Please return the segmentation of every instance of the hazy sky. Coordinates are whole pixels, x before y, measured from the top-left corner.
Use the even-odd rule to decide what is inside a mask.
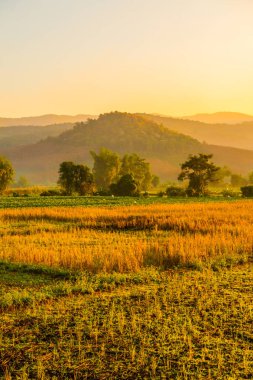
[[[185,115],[199,112],[238,111],[253,114],[253,0],[0,0],[0,116],[24,116],[51,113],[71,114],[84,113],[96,114],[114,110],[134,112],[155,112],[170,115]]]

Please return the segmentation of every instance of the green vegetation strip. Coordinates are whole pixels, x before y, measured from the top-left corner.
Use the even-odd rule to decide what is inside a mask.
[[[50,196],[46,197],[34,196],[28,197],[0,197],[0,209],[12,208],[45,207],[58,207],[63,206],[74,207],[78,206],[89,207],[93,207],[102,206],[102,207],[138,205],[184,203],[228,201],[240,200],[240,197],[228,198],[220,197],[220,196],[189,198],[183,197],[175,197],[171,198],[154,196],[146,197],[118,197],[104,196],[106,197],[97,196],[91,197],[87,196]]]

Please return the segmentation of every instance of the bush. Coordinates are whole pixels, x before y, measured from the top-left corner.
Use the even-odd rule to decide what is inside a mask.
[[[59,196],[63,194],[59,191],[57,190],[46,190],[48,191],[44,191],[39,195],[42,196]]]
[[[101,191],[93,192],[93,196],[110,196],[111,194],[111,192],[110,191],[100,190]]]
[[[185,189],[182,188],[177,186],[170,186],[166,189],[166,193],[168,197],[183,196],[181,197],[186,196],[186,192]]]
[[[231,197],[235,197],[238,196],[238,193],[235,192],[231,190],[223,190],[221,193],[223,197],[229,197],[227,198]]]
[[[110,189],[112,194],[119,196],[131,196],[138,195],[138,187],[136,182],[131,174],[125,174],[119,179],[117,183],[113,184],[110,185]]]
[[[241,187],[242,196],[245,197],[253,197],[253,185],[247,185],[249,186],[245,186]]]

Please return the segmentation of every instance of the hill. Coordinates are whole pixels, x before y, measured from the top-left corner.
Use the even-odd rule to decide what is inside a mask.
[[[69,160],[90,165],[94,164],[90,155],[90,150],[98,151],[102,146],[122,154],[135,152],[144,157],[151,163],[152,171],[160,176],[163,180],[176,179],[180,169],[179,166],[189,155],[201,152],[214,153],[214,160],[217,164],[230,166],[232,170],[245,174],[253,170],[253,151],[247,151],[233,148],[219,147],[212,145],[202,144],[197,140],[169,129],[152,121],[140,116],[126,113],[116,112],[102,115],[96,120],[89,120],[85,123],[78,123],[70,130],[64,132],[57,137],[50,137],[40,142],[23,147],[9,148],[2,149],[2,154],[4,154],[11,160],[18,175],[25,175],[32,183],[48,183],[57,182],[59,163]]]
[[[191,153],[198,152],[203,150],[201,143],[194,139],[183,135],[158,125],[154,122],[135,115],[116,112],[102,115],[96,120],[89,120],[85,123],[78,123],[70,130],[63,133],[57,137],[50,137],[37,143],[23,147],[9,148],[2,149],[2,154],[4,154],[12,161],[18,175],[24,175],[28,177],[30,181],[37,183],[45,183],[56,182],[58,176],[57,172],[61,161],[72,160],[78,162],[84,162],[92,166],[93,162],[89,152],[92,150],[98,151],[102,146],[122,154],[135,152],[148,159],[152,164],[152,170],[164,178],[175,178],[178,171],[178,163],[185,159]]]
[[[198,121],[211,124],[240,124],[244,122],[251,121],[252,123],[253,119],[253,116],[241,113],[233,112],[217,112],[215,113],[210,113],[212,114],[204,113],[198,114],[190,116],[186,116],[182,118],[185,119],[192,120],[194,121]]]
[[[97,116],[91,115],[83,115],[83,114],[72,116],[67,115],[63,115],[47,114],[49,115],[36,116],[32,117],[10,118],[6,118],[0,117],[0,127],[21,126],[45,126],[55,124],[73,123],[85,121],[89,118],[94,118]]]
[[[163,125],[170,129],[190,136],[202,142],[210,144],[235,147],[249,150],[253,150],[253,121],[249,122],[244,122],[240,124],[208,124],[198,121],[186,120],[163,116],[143,114],[139,114],[141,115],[149,120],[151,120]]]

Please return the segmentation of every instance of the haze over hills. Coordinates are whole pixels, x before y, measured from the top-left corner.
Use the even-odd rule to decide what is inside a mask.
[[[218,112],[214,113],[202,113],[194,115],[181,117],[184,119],[202,122],[212,124],[240,124],[244,122],[253,121],[253,116],[241,113],[235,112]]]
[[[89,118],[96,118],[96,116],[94,115],[81,114],[72,116],[68,115],[47,114],[47,115],[38,116],[30,117],[10,118],[6,118],[0,117],[0,127],[21,126],[46,126],[54,124],[73,123],[85,121]]]
[[[5,149],[8,147],[12,147],[23,146],[30,144],[36,143],[43,139],[47,138],[49,136],[57,136],[69,129],[73,128],[74,123],[65,123],[63,124],[57,124],[45,126],[17,126],[0,128],[0,150]]]
[[[218,145],[235,147],[245,149],[253,150],[253,121],[245,122],[238,124],[209,124],[198,121],[184,119],[155,114],[138,114],[165,126],[170,129],[190,136],[202,142]],[[75,122],[85,121],[89,118],[95,119],[97,116],[92,117],[86,114],[76,116],[64,115],[47,115],[35,117],[12,119],[0,118],[0,123],[2,119],[11,124],[30,122],[35,125],[20,125],[13,127],[0,128],[0,149],[5,146],[25,145],[38,142],[40,140],[49,136],[56,136],[65,130],[69,129],[73,126]],[[240,115],[249,116],[238,113],[226,113],[226,115],[230,115],[230,120],[239,120]],[[44,123],[50,122],[57,122],[63,120],[60,124],[45,125]],[[215,113],[214,115],[223,115],[224,113]],[[74,120],[74,122],[66,122],[68,120]]]
[[[187,120],[163,116],[145,114],[141,114],[142,116],[165,126],[169,129],[188,135],[202,142],[210,144],[234,147],[250,150],[253,150],[253,121],[249,122],[244,122],[240,124],[207,124],[199,121]]]
[[[85,123],[78,123],[71,129],[55,137],[50,137],[40,142],[22,147],[10,147],[2,148],[0,152],[11,160],[18,176],[25,175],[32,183],[56,183],[58,176],[58,170],[60,162],[70,160],[75,162],[87,164],[92,167],[93,162],[90,155],[91,150],[99,151],[102,146],[122,154],[134,152],[145,158],[151,163],[152,171],[160,176],[163,180],[176,179],[180,169],[180,163],[185,161],[189,154],[204,153],[214,153],[214,162],[221,166],[226,165],[236,172],[246,174],[253,170],[253,151],[203,144],[193,138],[168,129],[145,117],[126,113],[113,112],[108,114],[100,115],[98,119],[90,120]]]

